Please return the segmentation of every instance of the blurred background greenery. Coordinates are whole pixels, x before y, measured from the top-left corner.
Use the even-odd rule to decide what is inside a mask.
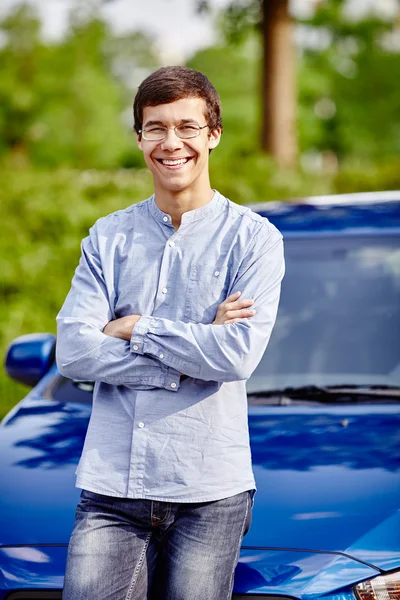
[[[150,196],[153,187],[132,133],[131,104],[136,87],[147,74],[165,63],[163,54],[150,34],[139,30],[117,35],[99,12],[100,1],[74,5],[64,37],[52,42],[43,38],[39,16],[31,4],[14,4],[0,20],[0,200],[2,223],[0,242],[0,290],[3,309],[0,315],[0,355],[4,356],[8,343],[17,335],[41,331],[55,332],[55,317],[65,297],[78,258],[80,241],[96,218]],[[323,0],[313,2],[307,18],[292,13],[287,0],[232,0],[217,10],[208,1],[192,0],[194,13],[211,14],[218,34],[216,43],[188,58],[186,65],[206,73],[219,91],[223,104],[224,128],[223,141],[211,157],[212,185],[234,201],[244,203],[292,198],[319,194],[400,189],[400,9],[386,13],[373,8],[356,16],[347,10],[350,0]],[[9,380],[2,369],[0,373],[0,418],[26,391]],[[293,116],[278,114],[284,106]]]

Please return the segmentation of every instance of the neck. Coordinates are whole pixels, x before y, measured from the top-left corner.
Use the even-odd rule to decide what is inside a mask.
[[[215,194],[209,183],[207,187],[200,190],[187,189],[176,192],[169,190],[159,190],[155,184],[155,201],[159,209],[171,216],[173,228],[178,229],[181,223],[182,215],[186,212],[200,208],[210,202]]]

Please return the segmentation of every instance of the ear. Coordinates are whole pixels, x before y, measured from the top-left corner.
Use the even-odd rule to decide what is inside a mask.
[[[137,138],[137,144],[140,150],[143,150],[142,145],[142,138],[141,134],[136,133],[138,134],[136,134]]]
[[[211,150],[217,147],[220,141],[221,135],[222,133],[221,128],[215,128],[209,135],[209,141],[208,145],[210,150]]]

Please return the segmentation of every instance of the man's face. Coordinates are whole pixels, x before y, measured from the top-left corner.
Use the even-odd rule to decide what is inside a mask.
[[[209,150],[214,148],[218,145],[221,133],[220,129],[211,132],[208,127],[201,129],[198,137],[187,139],[180,139],[175,133],[173,128],[187,122],[194,123],[202,126],[206,125],[205,111],[206,107],[204,100],[199,98],[184,98],[168,104],[163,104],[152,107],[145,107],[143,113],[143,129],[159,125],[169,128],[165,140],[157,141],[145,140],[142,136],[138,136],[138,146],[143,152],[145,161],[153,176],[156,192],[164,190],[172,192],[179,192],[203,184],[209,188],[208,164]]]

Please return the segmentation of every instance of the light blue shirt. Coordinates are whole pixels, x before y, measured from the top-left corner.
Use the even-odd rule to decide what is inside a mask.
[[[157,207],[154,197],[98,220],[82,243],[82,256],[72,281],[72,287],[58,316],[57,364],[61,373],[68,378],[95,381],[92,413],[82,455],[77,471],[77,486],[93,492],[119,497],[142,498],[173,502],[197,502],[218,500],[256,487],[252,470],[247,417],[246,381],[262,358],[275,322],[284,267],[282,236],[270,222],[249,209],[235,204],[216,192],[211,202],[201,208],[184,213],[178,231],[173,228],[170,217]],[[253,298],[256,315],[244,321],[227,325],[212,325],[219,304],[236,291],[242,291],[242,298]],[[143,315],[134,328],[130,342],[101,333],[109,321],[130,314]]]

